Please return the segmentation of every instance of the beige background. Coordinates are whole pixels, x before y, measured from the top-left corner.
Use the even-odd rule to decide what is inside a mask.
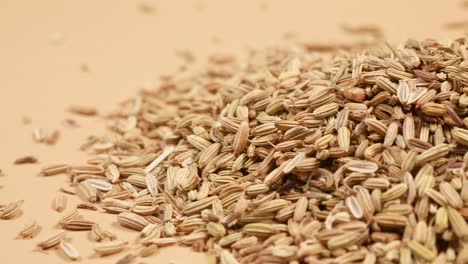
[[[237,53],[245,51],[247,47],[262,47],[280,42],[286,32],[296,32],[302,41],[331,42],[345,39],[338,25],[347,23],[352,25],[373,24],[381,27],[390,43],[397,43],[409,37],[420,39],[425,37],[442,38],[462,36],[463,31],[446,30],[442,25],[446,22],[461,21],[467,16],[468,10],[462,8],[461,1],[396,0],[388,1],[369,0],[289,1],[221,1],[195,0],[173,1],[63,0],[0,0],[0,167],[6,175],[0,178],[0,205],[19,199],[25,199],[23,215],[7,222],[0,219],[0,263],[61,263],[67,260],[54,250],[47,255],[31,251],[39,240],[52,232],[61,215],[51,210],[51,200],[66,180],[66,176],[39,177],[37,173],[42,165],[64,161],[73,164],[80,164],[86,156],[76,150],[87,135],[103,132],[104,122],[98,118],[76,118],[82,128],[74,129],[62,127],[62,120],[69,115],[63,111],[71,104],[98,106],[103,112],[113,109],[119,101],[135,94],[138,88],[145,87],[156,81],[159,75],[173,72],[182,62],[174,55],[176,50],[191,49],[200,60],[210,52],[230,51]],[[189,250],[174,247],[162,250],[156,257],[135,262],[154,263],[204,263],[204,257]],[[114,263],[125,254],[99,259],[92,255],[92,244],[87,237],[87,232],[71,233],[72,242],[84,257],[83,263]],[[48,130],[59,128],[62,134],[58,144],[52,147],[32,143],[31,131],[38,126]],[[35,218],[44,229],[34,240],[12,240],[28,218]],[[120,227],[114,222],[115,216],[98,213],[85,215],[106,223],[104,227],[111,228],[123,239],[135,240],[136,234]],[[16,166],[12,165],[14,158],[29,154],[39,157],[40,164]],[[153,13],[142,13],[140,7],[142,3],[154,7]],[[30,116],[33,124],[25,125],[21,123],[22,116]],[[84,64],[88,66],[90,72],[84,73],[79,69]],[[78,201],[70,196],[69,209]]]

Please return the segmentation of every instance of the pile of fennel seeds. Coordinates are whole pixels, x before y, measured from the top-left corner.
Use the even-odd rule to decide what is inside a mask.
[[[147,256],[159,247],[177,244],[193,247],[196,251],[207,251],[211,261],[225,263],[414,263],[463,263],[468,261],[468,153],[468,53],[465,38],[440,42],[408,40],[402,47],[383,46],[362,52],[332,50],[326,54],[308,52],[302,49],[273,49],[252,53],[248,61],[239,62],[228,56],[213,57],[203,71],[188,78],[167,77],[157,89],[144,92],[122,104],[112,116],[109,135],[90,137],[81,148],[94,154],[83,166],[59,164],[44,168],[43,175],[70,172],[73,189],[84,201],[98,206],[101,211],[114,214],[121,225],[139,232],[140,239],[131,254]],[[90,230],[97,242],[96,252],[111,254],[127,249],[127,241],[121,241],[99,229],[98,224],[68,217],[61,226]],[[71,245],[65,244],[63,248],[70,250]],[[72,224],[66,221],[85,221]]]

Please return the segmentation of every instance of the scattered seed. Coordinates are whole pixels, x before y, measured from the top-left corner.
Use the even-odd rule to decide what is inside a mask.
[[[73,105],[68,108],[68,110],[69,112],[74,114],[86,116],[93,116],[97,115],[98,112],[96,108],[92,107],[82,106]]]
[[[18,200],[20,201],[13,202],[4,207],[0,212],[0,219],[10,219],[14,217],[20,212],[21,208],[21,207],[24,202],[23,200]]]
[[[55,130],[50,133],[47,134],[44,140],[45,143],[49,145],[55,145],[58,141],[60,137],[60,133],[59,130]]]
[[[62,240],[61,242],[60,240],[60,247],[63,252],[72,260],[76,260],[80,258],[80,254],[79,253],[71,244],[66,242]]]
[[[128,242],[123,241],[119,240],[113,240],[115,241],[107,242],[103,243],[95,247],[94,248],[94,249],[99,255],[104,256],[114,254],[123,250],[125,250],[124,249],[128,243]]]
[[[44,240],[37,245],[39,247],[43,250],[44,250],[57,246],[65,237],[66,233],[62,231]]]
[[[66,208],[67,203],[67,199],[65,195],[59,195],[55,197],[53,203],[53,208],[55,211],[60,212],[64,211]]]
[[[69,165],[65,164],[58,164],[54,165],[50,165],[43,168],[42,167],[41,174],[41,175],[45,176],[49,176],[58,174],[65,173],[69,172],[71,168]]]
[[[18,165],[21,164],[30,164],[37,163],[38,161],[36,157],[32,156],[25,156],[17,158],[14,162],[14,164]]]
[[[65,118],[67,119],[64,119],[62,123],[63,123],[64,126],[71,128],[78,128],[80,127],[79,123],[75,120],[70,118]]]
[[[39,226],[37,224],[35,220],[31,219],[26,223],[17,236],[24,239],[25,238],[31,238],[35,236],[39,230]]]

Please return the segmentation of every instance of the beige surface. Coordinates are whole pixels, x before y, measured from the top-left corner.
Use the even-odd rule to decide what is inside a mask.
[[[337,25],[345,23],[359,24],[375,24],[381,26],[390,42],[397,43],[409,37],[417,38],[432,37],[442,38],[460,36],[460,32],[443,30],[443,22],[463,20],[468,10],[462,10],[459,1],[404,1],[347,0],[339,1],[210,1],[206,0],[174,1],[145,1],[156,8],[152,14],[143,14],[138,7],[143,2],[107,0],[44,0],[38,1],[0,0],[0,119],[2,124],[0,142],[0,167],[7,175],[0,178],[0,205],[19,199],[25,199],[23,214],[14,220],[0,221],[0,263],[59,263],[67,261],[55,251],[47,255],[31,251],[36,243],[54,229],[60,214],[51,210],[51,200],[61,186],[65,185],[66,176],[41,177],[36,175],[42,165],[63,161],[79,165],[86,156],[76,150],[87,135],[103,132],[104,122],[97,118],[78,118],[81,129],[64,128],[61,123],[66,114],[64,110],[69,104],[95,105],[104,111],[113,109],[119,101],[133,95],[138,88],[157,79],[160,74],[173,72],[180,63],[173,54],[175,50],[188,48],[201,58],[210,52],[227,51],[242,52],[248,47],[261,47],[279,42],[285,32],[297,32],[302,40],[332,41],[344,38]],[[147,263],[203,263],[203,255],[193,253],[187,249],[171,248],[162,251],[158,256],[140,261]],[[99,259],[92,255],[92,244],[84,231],[70,234],[73,243],[84,257],[83,263],[114,263],[125,254]],[[63,134],[55,147],[33,144],[30,131],[37,127],[49,129],[59,128]],[[35,218],[44,229],[34,240],[12,240],[28,218]],[[123,238],[134,241],[136,234],[118,226],[111,215],[94,213],[86,215],[105,223]],[[26,154],[36,155],[41,162],[37,165],[12,166],[13,159]],[[32,117],[32,125],[22,125],[20,119],[25,115]],[[79,69],[82,64],[88,65],[89,73],[82,73]],[[70,197],[69,209],[78,201]]]

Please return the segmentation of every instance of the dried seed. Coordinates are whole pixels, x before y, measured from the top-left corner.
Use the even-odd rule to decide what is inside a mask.
[[[339,107],[339,104],[335,103],[331,103],[322,106],[318,108],[313,111],[313,115],[318,118],[324,118],[334,114],[338,111]]]
[[[119,214],[117,219],[120,225],[124,226],[125,227],[139,231],[143,230],[149,223],[145,218],[141,216],[134,213],[123,213]]]
[[[45,139],[45,133],[43,129],[41,128],[36,128],[33,132],[33,140],[38,143],[40,143],[44,141]]]
[[[149,173],[152,171],[163,161],[170,155],[174,152],[175,148],[172,146],[168,146],[170,147],[166,147],[160,155],[155,159],[145,168],[145,172],[148,173]]]
[[[61,186],[60,191],[67,194],[75,195],[76,193],[75,189],[72,189],[68,187],[62,187]]]
[[[92,227],[90,235],[92,240],[98,242],[100,242],[106,240],[106,239],[113,240],[117,238],[116,236],[108,231],[103,230],[98,224],[94,224]]]
[[[145,178],[146,182],[146,185],[148,190],[153,197],[156,197],[158,193],[158,183],[154,176],[150,173],[148,174],[147,174]]]
[[[70,221],[62,222],[60,224],[63,229],[74,231],[77,231],[92,230],[93,225],[96,224],[92,221],[84,220],[68,220]]]
[[[78,210],[75,209],[71,211],[63,216],[59,222],[60,223],[66,223],[76,219],[79,217],[79,213]]]
[[[302,197],[298,199],[298,200],[295,207],[293,217],[294,221],[298,222],[302,220],[305,216],[308,206],[308,200],[306,197]]]
[[[21,206],[22,206],[24,202],[23,200],[18,200],[20,201],[13,202],[4,207],[0,212],[0,219],[10,219],[16,216],[21,210]]]
[[[28,221],[21,230],[18,235],[18,237],[23,238],[31,238],[36,235],[39,230],[39,226],[37,224],[35,220],[32,219]]]
[[[346,164],[346,168],[351,171],[363,173],[373,173],[377,171],[378,169],[378,167],[374,162],[362,160],[353,160]]]
[[[244,121],[240,125],[238,130],[234,138],[233,145],[233,150],[235,155],[241,154],[241,150],[242,152],[246,146],[248,140],[249,134],[249,127],[248,123]]]
[[[350,132],[348,128],[346,127],[340,127],[338,130],[338,142],[341,149],[347,152],[349,150],[351,138],[350,137]]]
[[[80,255],[78,251],[70,244],[62,240],[60,243],[60,247],[63,252],[72,260],[76,260],[80,258]]]
[[[69,165],[65,164],[58,164],[54,165],[50,165],[43,168],[42,167],[41,174],[41,175],[45,176],[49,176],[58,174],[65,173],[69,172],[71,168]]]
[[[363,217],[363,210],[358,200],[355,196],[350,196],[346,198],[346,204],[348,208],[351,213],[355,218],[359,219]]]
[[[97,115],[98,111],[93,107],[81,106],[73,105],[68,108],[68,110],[71,114],[72,113],[79,115],[88,116],[93,116]]]
[[[97,189],[86,182],[82,182],[78,184],[77,190],[77,194],[85,199],[85,200],[93,203],[98,201],[98,194]]]
[[[24,157],[17,158],[14,162],[14,164],[18,165],[21,164],[30,164],[37,163],[38,161],[36,157],[32,156],[22,156]]]
[[[452,131],[452,136],[454,141],[462,145],[467,146],[468,146],[468,130],[455,127]]]
[[[156,246],[161,247],[172,245],[178,242],[178,239],[173,237],[170,237],[166,238],[159,238],[155,239],[152,241]]]
[[[345,89],[343,92],[343,94],[345,98],[355,102],[361,103],[362,102],[366,99],[366,93],[364,89],[357,87],[352,87],[354,88]]]
[[[236,259],[230,252],[226,250],[222,250],[220,256],[220,263],[223,264],[239,264],[239,263]]]
[[[66,233],[62,231],[52,236],[36,245],[39,247],[43,250],[44,250],[57,246],[65,237]]]
[[[123,257],[124,258],[119,259],[116,264],[128,264],[132,262],[134,261],[132,260],[135,260],[137,256],[132,254],[128,254]]]
[[[347,247],[351,245],[355,245],[364,238],[364,239],[368,236],[367,232],[362,233],[360,232],[350,232],[342,235],[338,235],[333,237],[327,241],[327,247],[332,250]]]
[[[448,144],[440,144],[429,149],[420,154],[416,159],[416,161],[420,164],[424,164],[433,160],[441,158],[447,155],[448,155],[450,149]]]
[[[99,179],[88,179],[84,181],[84,182],[90,186],[94,187],[96,189],[104,191],[108,191],[112,190],[113,186],[113,185],[106,181]]]
[[[410,241],[408,241],[407,244],[408,248],[410,249],[412,253],[426,260],[431,261],[437,257],[436,253],[432,251],[423,245],[416,241],[412,240]]]
[[[215,238],[220,238],[222,237],[226,234],[226,230],[222,224],[219,223],[209,222],[206,227],[209,234]]]
[[[345,263],[402,262],[464,263],[466,253],[468,184],[464,174],[468,166],[468,154],[464,155],[468,140],[467,119],[468,95],[467,80],[468,54],[463,38],[444,42],[410,40],[396,49],[387,45],[373,47],[375,43],[358,45],[306,45],[305,50],[278,49],[266,52],[253,52],[243,72],[230,56],[215,57],[203,74],[187,78],[164,77],[158,89],[146,89],[139,95],[122,103],[117,111],[109,115],[111,134],[99,137],[91,135],[80,148],[96,155],[83,166],[70,167],[64,164],[45,168],[43,175],[71,172],[71,185],[85,202],[77,207],[95,209],[99,200],[105,213],[118,214],[117,219],[122,226],[141,231],[142,256],[153,254],[157,247],[176,244],[189,245],[198,251],[214,251],[210,261],[226,263],[340,262]],[[70,212],[60,222],[60,226],[73,230],[89,230],[94,241],[112,240],[116,237],[91,221],[82,220],[76,212]],[[38,129],[34,133],[35,141],[52,143],[55,134]],[[351,33],[366,33],[380,39],[380,33],[370,26],[349,30]],[[116,252],[123,246],[117,244],[101,250],[104,254]],[[326,51],[330,56],[305,54],[307,49]],[[130,253],[119,262],[132,261],[135,255]],[[359,48],[372,48],[359,54],[353,52]],[[0,215],[11,209],[0,205]]]
[[[67,203],[67,199],[65,195],[59,195],[55,197],[53,203],[53,208],[55,211],[60,212],[64,211],[66,208]]]
[[[44,142],[49,145],[55,145],[57,143],[60,136],[60,134],[59,130],[54,130],[53,132],[49,133],[45,136]]]
[[[294,158],[289,161],[288,162],[286,166],[284,167],[283,172],[284,174],[288,174],[289,173],[296,168],[298,164],[300,164],[303,159],[305,158],[305,154],[303,153],[298,153]]]
[[[446,182],[442,182],[441,184],[440,182],[439,188],[441,195],[446,198],[446,200],[450,206],[455,207],[453,208],[459,209],[463,207],[463,201],[461,197],[457,191],[452,187],[452,185]]]
[[[406,226],[408,222],[406,217],[399,215],[386,213],[383,213],[379,214],[374,217],[374,221],[378,224],[387,227],[404,227]]]
[[[392,122],[388,127],[385,137],[383,145],[384,147],[388,147],[392,146],[397,137],[398,133],[398,130],[399,126],[398,122]]]
[[[407,192],[408,188],[407,184],[403,183],[399,184],[398,184],[392,187],[388,190],[386,192],[382,193],[382,200],[385,201],[389,201],[397,199],[404,195]]]
[[[147,246],[141,249],[139,255],[142,257],[148,257],[152,255],[157,252],[158,248],[159,247],[153,244],[148,246]]]
[[[460,213],[456,210],[450,207],[447,207],[447,212],[450,225],[452,228],[455,235],[461,238],[466,238],[468,235],[468,225],[467,223]]]
[[[99,255],[104,256],[114,254],[123,250],[125,250],[124,249],[128,243],[128,242],[123,241],[119,240],[113,240],[115,241],[106,242],[94,247],[94,251],[96,251]]]

